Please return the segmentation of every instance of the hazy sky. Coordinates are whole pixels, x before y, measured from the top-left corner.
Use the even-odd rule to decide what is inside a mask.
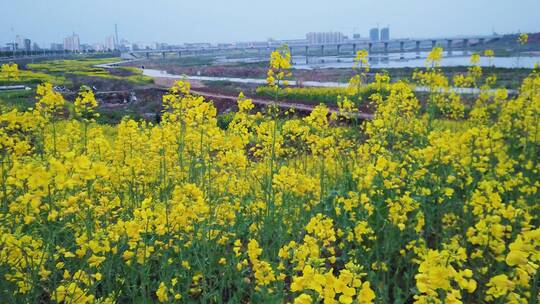
[[[33,0],[0,0],[0,45],[12,41],[17,33],[47,46],[54,41],[61,42],[64,36],[72,32],[78,33],[82,43],[104,42],[106,36],[114,34],[114,23],[119,25],[119,36],[133,42],[152,42],[157,41],[170,43],[191,42],[227,42],[259,40],[270,38],[286,39],[303,38],[308,31],[340,31],[350,36],[354,30],[367,37],[369,28],[378,25],[390,25],[392,37],[430,37],[453,36],[461,34],[489,34],[493,30],[500,33],[523,31],[527,32],[540,31],[540,0],[323,0],[231,0],[227,1],[213,0]]]

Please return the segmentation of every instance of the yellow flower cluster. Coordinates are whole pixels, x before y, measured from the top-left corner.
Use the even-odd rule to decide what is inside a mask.
[[[254,113],[253,101],[240,94],[237,111],[227,126],[218,124],[217,110],[212,103],[192,93],[188,82],[179,80],[163,98],[164,111],[159,125],[125,118],[118,125],[101,125],[90,119],[97,104],[92,93],[84,90],[74,102],[81,119],[67,119],[66,102],[48,83],[38,87],[36,108],[23,112],[0,110],[0,299],[16,303],[121,303],[125,302],[270,303],[533,303],[539,299],[540,235],[540,74],[534,70],[524,81],[517,96],[509,97],[508,92],[483,89],[467,105],[446,88],[450,83],[435,65],[416,73],[419,84],[428,88],[424,94],[416,94],[409,83],[391,81],[387,74],[377,75],[370,98],[375,108],[372,121],[344,121],[322,104],[305,116]],[[271,70],[288,70],[287,54],[274,55]],[[340,112],[349,114],[357,109],[352,100],[341,99]],[[477,83],[486,83],[481,73],[474,76]],[[429,60],[438,61],[437,50]]]
[[[354,61],[353,68],[360,68],[362,71],[362,69],[366,72],[370,71],[369,70],[369,64],[368,59],[369,61],[368,55],[369,55],[367,51],[365,50],[358,50],[356,56],[353,61]]]
[[[36,107],[39,111],[43,112],[44,116],[50,117],[54,118],[56,114],[60,114],[60,111],[62,111],[65,103],[63,96],[59,93],[55,91],[50,83],[44,83],[46,84],[39,85],[36,90],[37,98],[38,102],[36,103]]]
[[[91,120],[99,115],[94,112],[98,105],[94,95],[93,91],[87,88],[82,88],[79,96],[75,99],[74,103],[76,115],[80,117],[84,120]]]
[[[251,240],[248,244],[247,249],[247,253],[253,269],[254,275],[256,281],[257,287],[261,286],[265,286],[270,284],[276,280],[273,270],[271,266],[268,262],[259,260],[259,258],[262,253],[262,250],[256,240]]]
[[[520,45],[524,45],[528,42],[529,38],[529,35],[526,33],[521,33],[518,38],[518,42]]]
[[[8,81],[13,80],[17,81],[18,79],[19,81],[19,69],[17,64],[13,63],[9,64],[2,64],[0,67],[0,79],[4,79]]]
[[[291,68],[291,54],[289,48],[285,45],[271,52],[270,58],[269,69],[267,75],[267,84],[271,87],[278,88],[283,85],[284,86],[288,85],[287,77],[291,77],[292,75],[289,71]]]

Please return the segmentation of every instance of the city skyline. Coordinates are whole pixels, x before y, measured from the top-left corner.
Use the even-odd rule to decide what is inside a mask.
[[[64,38],[59,42],[55,41],[38,44],[33,40],[17,34],[13,40],[4,45],[0,45],[0,49],[12,48],[15,45],[19,51],[22,50],[28,51],[31,49],[34,51],[44,49],[78,51],[89,50],[102,51],[122,49],[127,50],[131,49],[136,46],[139,49],[153,49],[162,47],[167,48],[185,45],[226,45],[259,43],[275,41],[286,43],[290,42],[297,43],[302,40],[309,44],[333,43],[337,44],[342,42],[358,40],[384,41],[399,40],[411,40],[431,38],[436,39],[459,39],[462,37],[486,37],[491,35],[468,35],[421,37],[408,37],[406,38],[390,36],[391,29],[388,25],[383,27],[375,27],[369,28],[367,34],[362,35],[357,32],[350,33],[350,35],[337,31],[307,32],[303,37],[292,39],[269,38],[265,40],[239,41],[233,41],[220,43],[214,42],[193,42],[171,43],[156,41],[149,42],[145,41],[129,41],[123,38],[119,38],[114,35],[106,35],[102,41],[88,41],[80,40],[79,35],[74,32]],[[497,33],[493,32],[492,34],[502,35],[515,33]],[[31,48],[27,47],[31,40],[33,44]],[[74,38],[77,42],[72,42]],[[330,39],[328,35],[332,36]]]
[[[226,43],[244,41],[264,41],[269,38],[280,39],[294,39],[305,38],[305,34],[311,32],[341,32],[349,36],[358,33],[363,37],[369,37],[369,29],[378,25],[383,28],[390,24],[393,37],[431,37],[479,34],[490,34],[493,30],[500,33],[531,32],[540,31],[540,26],[535,21],[534,12],[540,10],[540,3],[530,0],[522,1],[520,10],[508,10],[510,5],[504,1],[478,1],[471,3],[462,0],[454,1],[452,5],[438,1],[431,2],[415,0],[406,3],[396,2],[388,6],[389,0],[377,1],[366,1],[338,0],[335,11],[326,10],[322,1],[299,1],[285,5],[285,1],[278,0],[274,2],[279,10],[276,14],[290,21],[279,23],[269,20],[272,14],[260,13],[266,9],[264,5],[243,1],[231,1],[228,8],[217,10],[205,0],[200,3],[179,3],[169,0],[156,0],[150,4],[142,3],[131,5],[126,1],[117,1],[110,3],[100,0],[88,4],[81,1],[52,0],[45,3],[32,3],[35,9],[27,10],[30,0],[24,0],[4,5],[7,14],[0,21],[0,27],[5,34],[0,35],[0,43],[4,45],[13,41],[15,35],[27,37],[44,46],[60,42],[69,34],[75,32],[81,37],[81,43],[105,43],[108,37],[115,35],[114,24],[118,22],[120,38],[135,42],[162,42],[170,44],[192,42]],[[459,18],[473,17],[477,18],[466,24],[459,22]],[[52,17],[41,14],[47,7],[52,8]],[[82,15],[66,13],[76,9],[86,12]],[[34,27],[29,19],[35,20],[44,26]],[[369,5],[371,11],[362,11]],[[397,9],[406,13],[396,14]],[[224,15],[223,9],[226,17],[212,18]],[[187,30],[188,23],[193,25]],[[423,26],[429,22],[429,27]]]

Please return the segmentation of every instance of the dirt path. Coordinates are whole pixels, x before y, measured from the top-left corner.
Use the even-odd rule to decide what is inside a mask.
[[[236,96],[213,92],[205,92],[204,89],[206,87],[203,82],[196,80],[190,80],[191,86],[191,91],[194,93],[208,98],[212,98],[229,102],[236,104],[237,96]],[[282,109],[293,109],[297,111],[309,113],[314,110],[315,106],[310,104],[279,101],[281,102],[277,102],[277,106]],[[154,84],[160,89],[165,90],[173,85],[175,81],[181,79],[180,77],[174,77],[174,75],[170,75],[165,77],[155,76],[151,76],[154,80]],[[255,105],[268,106],[273,105],[274,101],[265,99],[249,97]],[[351,113],[350,116],[362,120],[369,120],[373,119],[373,114],[359,112],[357,113]],[[120,63],[110,63],[112,64],[97,65],[98,67],[109,68],[114,68]],[[338,108],[333,107],[329,107],[329,112],[339,114]],[[107,107],[121,107],[123,104],[117,105],[110,105]],[[115,92],[103,92],[106,93],[117,93]]]
[[[209,98],[224,100],[236,103],[237,99],[237,96],[213,92],[206,92],[204,89],[205,87],[203,83],[198,81],[190,81],[191,85],[191,91],[196,94]],[[310,112],[316,107],[313,105],[303,103],[285,102],[282,101],[277,103],[277,106],[283,109],[293,109],[302,112]],[[172,78],[165,78],[155,77],[154,80],[156,85],[167,88],[172,86],[176,79]],[[274,102],[270,100],[258,98],[248,97],[251,98],[254,104],[264,106],[268,106],[274,104]],[[373,118],[373,115],[368,113],[355,113],[353,116],[362,120],[369,120]],[[338,109],[333,107],[329,107],[330,113],[338,113]]]
[[[284,102],[277,102],[277,106],[283,109],[293,109],[297,111],[304,112],[311,112],[316,106],[312,105],[298,103]],[[192,88],[191,92],[195,94],[210,98],[229,100],[233,102],[237,102],[237,96],[228,95],[216,93],[212,93],[199,90],[193,90]],[[251,98],[253,103],[257,105],[268,106],[273,105],[274,101],[256,98]],[[369,120],[373,118],[373,114],[363,113],[356,113],[351,115],[362,120]],[[338,114],[338,109],[329,106],[329,112]]]

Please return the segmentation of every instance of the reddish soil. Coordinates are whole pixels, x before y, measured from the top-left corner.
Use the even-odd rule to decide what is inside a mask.
[[[236,107],[236,102],[238,95],[232,94],[229,92],[224,92],[216,87],[207,87],[202,82],[196,81],[190,81],[192,90],[193,93],[204,96],[214,101],[214,103],[220,113],[231,109],[231,107]],[[315,104],[299,100],[292,102],[278,102],[277,106],[283,109],[295,109],[296,111],[310,113],[316,105]],[[247,97],[252,99],[254,104],[263,107],[274,104],[273,100],[265,98],[250,96],[252,94],[246,94]],[[154,81],[157,86],[167,88],[173,85],[173,84],[176,79],[170,78],[155,78]],[[362,119],[371,119],[372,117],[371,111],[367,108],[361,109],[362,113],[358,113],[358,117]],[[337,112],[337,107],[330,107],[330,113]]]

